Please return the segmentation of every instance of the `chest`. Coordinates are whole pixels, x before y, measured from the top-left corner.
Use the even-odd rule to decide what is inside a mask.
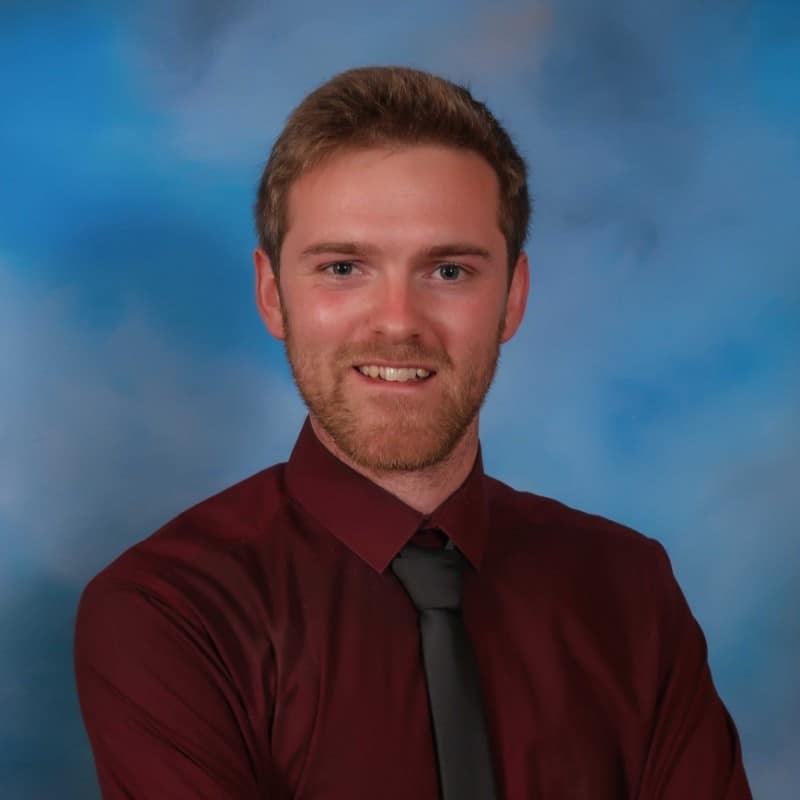
[[[269,718],[254,722],[269,740],[268,749],[295,798],[438,798],[435,752],[416,611],[390,570],[381,575],[356,558],[343,561],[335,571],[310,572],[285,583],[283,597],[274,597],[269,635],[273,648],[273,676],[260,684],[273,693],[270,703],[252,705],[271,709]],[[574,585],[557,592],[552,582],[535,580],[535,569],[517,561],[506,570],[466,575],[463,618],[476,653],[496,767],[504,798],[618,798],[632,795],[644,759],[649,713],[636,678],[637,649],[634,634],[618,619],[609,619],[607,606]]]

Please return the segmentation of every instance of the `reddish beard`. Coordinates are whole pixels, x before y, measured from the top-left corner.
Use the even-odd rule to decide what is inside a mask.
[[[471,354],[460,374],[445,350],[431,351],[412,343],[389,346],[384,342],[367,345],[345,345],[332,355],[319,358],[296,347],[288,317],[284,314],[285,348],[295,383],[305,403],[322,428],[345,455],[362,468],[377,472],[418,471],[442,462],[462,438],[478,413],[493,380],[498,362],[500,338],[505,323],[503,318],[486,351]],[[427,380],[437,381],[438,398],[434,407],[415,396],[387,391],[362,400],[370,405],[361,414],[346,389],[346,382],[353,380],[352,370],[357,366],[381,361],[430,367],[437,373]]]

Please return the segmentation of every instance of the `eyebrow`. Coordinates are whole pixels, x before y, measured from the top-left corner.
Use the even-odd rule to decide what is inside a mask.
[[[357,256],[370,256],[378,252],[379,248],[369,244],[350,241],[344,242],[321,242],[310,245],[301,252],[301,257],[326,253],[332,253]],[[462,255],[476,256],[488,260],[492,257],[487,249],[476,245],[464,242],[450,243],[432,246],[421,251],[420,255],[432,259]]]

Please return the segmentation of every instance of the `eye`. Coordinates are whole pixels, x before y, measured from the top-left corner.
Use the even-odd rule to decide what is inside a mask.
[[[345,261],[338,261],[327,265],[323,268],[323,272],[328,272],[334,276],[339,277],[346,277],[352,274],[354,267],[353,262]]]
[[[445,263],[438,266],[437,270],[444,280],[450,282],[456,281],[464,271],[464,268],[457,264],[451,263]]]

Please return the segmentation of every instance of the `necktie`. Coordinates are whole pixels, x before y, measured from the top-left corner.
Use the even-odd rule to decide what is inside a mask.
[[[392,570],[403,585],[418,610],[421,641],[434,733],[442,795],[444,800],[494,800],[497,796],[489,740],[482,701],[478,669],[461,613],[462,579],[465,559],[448,540],[447,549],[439,550],[408,544],[392,562]]]

